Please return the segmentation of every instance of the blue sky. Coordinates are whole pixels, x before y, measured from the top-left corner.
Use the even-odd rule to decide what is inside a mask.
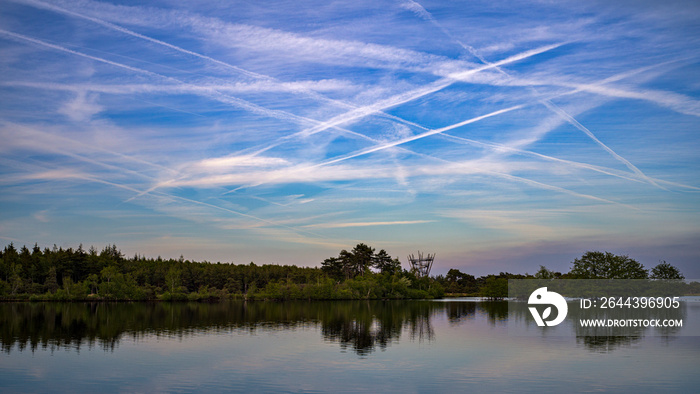
[[[137,2],[1,0],[0,15],[0,244],[65,246],[117,244],[124,253],[239,263],[318,265],[323,259],[363,241],[400,259],[419,250],[437,254],[433,272],[442,273],[453,267],[477,275],[503,271],[532,273],[541,265],[567,272],[571,261],[590,249],[629,255],[651,268],[662,259],[679,267],[686,277],[700,277],[700,6],[692,1],[555,1],[499,1],[185,2],[179,1]]]

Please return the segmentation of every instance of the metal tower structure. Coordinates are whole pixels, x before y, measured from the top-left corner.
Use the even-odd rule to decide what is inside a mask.
[[[412,267],[411,270],[413,272],[419,277],[428,277],[434,260],[435,254],[427,254],[425,257],[422,252],[418,251],[418,259],[412,254],[407,257]]]

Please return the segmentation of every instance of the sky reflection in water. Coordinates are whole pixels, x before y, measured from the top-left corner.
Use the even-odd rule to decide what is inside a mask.
[[[317,302],[313,303],[131,304],[1,304],[0,325],[3,352],[0,356],[0,389],[4,392],[32,392],[89,390],[106,392],[123,391],[155,392],[172,391],[355,391],[359,390],[416,392],[465,390],[482,391],[597,390],[652,392],[663,390],[691,392],[700,382],[697,372],[700,337],[659,337],[624,338],[524,337],[509,335],[509,324],[521,324],[509,318],[506,303],[447,302],[413,302]]]

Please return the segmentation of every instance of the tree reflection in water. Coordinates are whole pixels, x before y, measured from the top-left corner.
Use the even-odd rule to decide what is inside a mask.
[[[433,341],[436,335],[432,320],[442,315],[450,325],[469,325],[471,320],[485,320],[491,326],[511,324],[535,324],[526,318],[527,310],[509,310],[508,302],[365,301],[289,302],[241,302],[203,303],[0,303],[0,345],[4,352],[44,349],[50,350],[91,348],[98,346],[108,351],[115,350],[122,338],[129,337],[137,340],[150,336],[163,336],[181,338],[200,333],[276,331],[305,327],[319,328],[323,339],[330,342],[338,343],[343,350],[349,349],[361,356],[368,355],[377,349],[384,350],[405,335],[412,341]],[[626,347],[640,340],[644,333],[640,331],[637,335],[621,337],[591,336],[577,335],[577,343],[592,351],[609,352],[621,346]]]
[[[350,348],[360,355],[365,355],[374,350],[375,346],[379,346],[383,351],[394,340],[398,340],[401,332],[403,322],[393,317],[392,308],[387,305],[361,301],[343,303],[331,309],[321,322],[322,336],[327,340],[340,343],[342,349]]]
[[[476,302],[446,302],[446,312],[448,320],[451,324],[456,325],[460,323],[465,320],[473,319],[475,316],[477,304]]]
[[[309,326],[320,327],[323,339],[341,344],[342,349],[350,348],[359,355],[369,354],[377,348],[384,349],[390,344],[397,341],[405,328],[412,340],[432,340],[435,334],[430,321],[431,314],[444,309],[441,304],[428,301],[340,301],[318,302],[242,302],[202,303],[0,303],[0,345],[5,352],[44,349],[54,350],[63,348],[80,350],[84,346],[91,348],[98,346],[106,350],[114,350],[124,336],[139,339],[149,335],[175,337],[180,338],[199,333],[243,331],[253,333],[258,330],[275,331]]]
[[[630,347],[634,344],[640,341],[642,337],[638,336],[579,336],[575,338],[578,345],[582,345],[589,350],[599,353],[606,353],[611,352],[621,347]]]

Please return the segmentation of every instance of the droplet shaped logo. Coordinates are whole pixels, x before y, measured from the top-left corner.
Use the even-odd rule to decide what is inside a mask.
[[[538,326],[542,327],[547,326],[555,326],[561,323],[565,318],[568,312],[568,307],[565,299],[559,294],[555,292],[547,291],[547,287],[542,287],[535,290],[530,296],[528,300],[528,305],[551,305],[540,314],[536,307],[528,307]],[[552,307],[556,307],[557,311],[556,317],[551,321],[546,320],[552,313]]]

